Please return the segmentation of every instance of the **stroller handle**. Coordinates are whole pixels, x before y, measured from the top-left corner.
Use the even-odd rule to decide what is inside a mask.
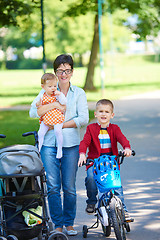
[[[38,147],[38,135],[37,131],[33,131],[31,132],[27,132],[22,134],[23,138],[24,137],[31,135],[34,135],[35,142],[35,146]]]
[[[6,138],[6,135],[2,134],[0,134],[0,138]]]

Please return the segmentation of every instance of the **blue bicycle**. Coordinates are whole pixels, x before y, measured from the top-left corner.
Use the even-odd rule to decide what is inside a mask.
[[[121,150],[117,156],[111,156],[105,155],[101,156],[93,161],[94,163],[93,172],[95,181],[98,188],[98,203],[95,216],[97,217],[96,221],[91,227],[87,227],[87,225],[83,225],[83,237],[86,238],[89,229],[97,228],[99,226],[99,222],[101,223],[103,232],[106,237],[109,237],[111,233],[111,227],[113,227],[115,234],[117,240],[126,240],[126,231],[130,233],[130,229],[129,222],[135,221],[132,219],[126,221],[122,203],[119,197],[114,194],[114,190],[121,187],[121,183],[120,172],[118,164],[122,164],[125,156]],[[135,151],[132,151],[132,155],[135,156]],[[90,163],[91,162],[87,162],[86,165]]]

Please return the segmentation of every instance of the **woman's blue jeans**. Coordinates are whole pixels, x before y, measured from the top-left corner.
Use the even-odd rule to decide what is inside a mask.
[[[85,184],[87,192],[87,195],[88,199],[86,201],[87,204],[96,204],[97,202],[97,197],[98,191],[97,186],[94,179],[93,172],[93,166],[91,167],[87,170],[87,177],[85,179]],[[124,202],[123,189],[123,187],[119,188],[115,190],[114,189],[114,194],[118,196],[121,200],[123,205],[124,210],[127,211],[128,211]]]
[[[79,150],[79,146],[77,146],[66,148],[63,147],[63,156],[60,160],[56,158],[57,151],[57,147],[52,147],[42,146],[41,152],[41,156],[42,160],[46,173],[47,181],[48,199],[51,218],[54,224],[55,224],[55,228],[66,226],[73,226],[76,213],[76,175],[78,166]],[[62,208],[61,191],[61,187],[63,192],[63,206]]]

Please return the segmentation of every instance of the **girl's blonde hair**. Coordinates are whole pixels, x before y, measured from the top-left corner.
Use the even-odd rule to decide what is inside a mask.
[[[52,80],[52,79],[57,81],[57,79],[56,75],[55,75],[51,73],[47,73],[43,74],[43,76],[41,78],[41,84],[45,84],[47,80]]]

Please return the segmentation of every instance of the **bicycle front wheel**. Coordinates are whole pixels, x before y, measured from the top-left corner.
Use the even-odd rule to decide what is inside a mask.
[[[109,203],[110,207],[110,213],[112,221],[112,223],[116,237],[117,240],[126,240],[126,235],[123,222],[123,218],[120,207],[117,205],[119,205],[116,199],[113,197],[111,200],[110,205]]]
[[[108,226],[104,226],[102,223],[101,226],[102,224],[102,229],[105,237],[109,237],[111,234],[111,226],[110,225]]]

